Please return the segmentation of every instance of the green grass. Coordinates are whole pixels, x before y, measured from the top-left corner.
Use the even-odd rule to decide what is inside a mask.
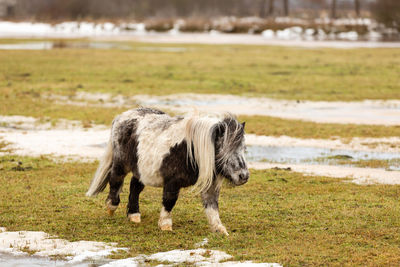
[[[131,50],[56,49],[47,51],[0,51],[0,115],[22,115],[43,118],[57,119],[61,118],[79,120],[87,124],[92,123],[109,124],[116,115],[122,112],[125,108],[106,108],[57,104],[43,97],[48,94],[58,94],[73,96],[77,91],[102,92],[127,95],[144,94],[197,93],[213,93],[261,96],[284,99],[333,100],[385,99],[400,98],[400,49],[353,49],[349,50],[327,49],[308,49],[259,46],[241,46],[178,45],[188,50],[178,53],[156,51],[160,47],[177,45],[164,45],[132,43],[123,43],[132,46]],[[285,135],[304,138],[360,137],[375,137],[400,136],[400,127],[326,124],[281,119],[264,116],[241,116],[240,119],[247,121],[247,132],[263,135]],[[0,39],[0,43],[21,42],[22,40]],[[150,48],[155,51],[147,51],[142,48]]]
[[[40,94],[29,90],[20,90],[22,91],[6,89],[0,90],[0,115],[18,115],[36,117],[44,120],[51,119],[55,120],[60,119],[78,120],[83,122],[85,124],[89,123],[104,124],[110,125],[114,117],[127,109],[125,108],[105,108],[99,107],[79,106],[58,104],[51,100],[42,98]]]
[[[123,50],[57,49],[45,51],[0,51],[0,89],[6,88],[19,91],[31,90],[36,93],[46,92],[70,94],[78,90],[93,92],[109,92],[126,95],[143,94],[200,93],[213,93],[263,96],[282,99],[333,100],[390,99],[400,98],[400,49],[310,49],[263,46],[191,45],[164,45],[133,43],[123,43],[131,46],[132,50]],[[175,46],[187,48],[186,52],[177,53],[158,51],[145,51],[142,47],[156,47]]]
[[[184,189],[174,210],[174,233],[165,233],[158,230],[157,224],[161,201],[161,189],[146,188],[141,197],[142,223],[138,225],[130,224],[124,215],[129,186],[125,185],[121,206],[113,218],[107,217],[104,205],[105,193],[96,198],[86,198],[84,194],[96,167],[93,163],[55,163],[46,157],[34,158],[11,156],[1,156],[0,163],[0,225],[12,230],[31,230],[44,231],[72,241],[85,240],[116,242],[130,250],[114,257],[127,257],[181,248],[190,249],[205,237],[210,240],[206,248],[223,250],[234,256],[236,260],[251,260],[259,262],[277,262],[287,266],[312,265],[379,265],[400,265],[400,208],[399,204],[400,186],[379,185],[361,186],[325,177],[311,177],[283,170],[252,171],[250,183],[240,187],[224,186],[220,199],[221,218],[230,233],[228,238],[210,232],[198,197]],[[25,115],[53,121],[62,118],[82,121],[86,125],[93,123],[110,124],[114,116],[122,112],[124,108],[104,108],[58,104],[42,97],[46,94],[74,95],[77,91],[102,92],[131,96],[137,94],[214,93],[272,97],[280,99],[337,100],[387,99],[400,98],[400,49],[354,49],[350,50],[289,48],[248,46],[166,45],[124,43],[133,46],[131,50],[58,49],[47,51],[0,51],[0,115]],[[400,136],[400,127],[328,124],[322,124],[260,116],[240,116],[239,120],[245,120],[248,133],[279,136],[284,135],[305,138],[350,138],[356,136],[375,137]],[[156,47],[175,46],[188,48],[186,52],[176,53],[145,51],[143,47]],[[381,167],[385,162],[359,162],[367,166]],[[0,151],[7,145],[0,141]],[[0,44],[10,41],[0,39]]]
[[[43,157],[38,159],[22,157],[7,156],[0,158],[0,162],[3,166],[0,176],[2,186],[0,190],[1,226],[5,226],[10,230],[31,230],[44,231],[72,241],[81,240],[90,240],[116,242],[121,246],[129,247],[130,251],[119,256],[133,256],[143,253],[147,254],[179,248],[188,249],[194,248],[194,244],[206,237],[210,240],[206,248],[223,250],[234,256],[234,260],[251,260],[259,262],[278,262],[286,266],[312,265],[393,266],[400,264],[400,208],[399,204],[400,186],[377,185],[369,186],[361,186],[330,178],[304,176],[297,173],[276,170],[260,171],[251,170],[251,179],[247,184],[239,187],[223,187],[220,202],[221,218],[230,233],[229,238],[209,232],[206,220],[198,197],[184,189],[173,212],[174,229],[172,233],[158,231],[157,225],[162,193],[160,189],[146,187],[141,196],[142,223],[138,225],[129,223],[124,215],[128,191],[127,183],[121,197],[121,206],[114,217],[107,217],[104,205],[105,192],[96,198],[88,198],[84,195],[96,166],[95,164],[75,163],[55,163]]]

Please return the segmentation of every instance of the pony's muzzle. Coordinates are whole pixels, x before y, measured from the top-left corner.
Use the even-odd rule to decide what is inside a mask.
[[[238,185],[240,185],[244,184],[248,181],[249,177],[249,171],[247,170],[242,172],[241,172],[238,177],[239,178],[239,182]]]

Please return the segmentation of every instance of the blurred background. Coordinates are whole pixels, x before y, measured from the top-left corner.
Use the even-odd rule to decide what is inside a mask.
[[[241,33],[262,34],[266,37],[279,37],[279,31],[296,27],[292,32],[303,37],[318,39],[375,40],[399,40],[400,22],[400,1],[396,0],[205,0],[201,1],[191,0],[110,0],[0,0],[0,19],[15,22],[21,21],[40,22],[55,24],[65,21],[89,21],[99,23],[107,21],[113,23],[113,27],[121,31],[136,31],[142,27],[144,31],[165,32],[173,30],[177,32],[206,32],[215,31],[225,33]],[[127,23],[142,23],[141,26]],[[281,33],[281,37],[286,35]]]

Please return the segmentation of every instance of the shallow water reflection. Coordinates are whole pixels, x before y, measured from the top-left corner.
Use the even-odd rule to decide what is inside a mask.
[[[14,255],[7,253],[0,253],[0,266],[15,267],[23,267],[28,266],[33,267],[37,267],[60,266],[64,266],[85,267],[89,267],[98,266],[103,263],[88,262],[84,263],[77,263],[71,264],[66,261],[60,260],[51,260],[47,258],[43,257],[30,256],[24,255]]]
[[[338,165],[337,160],[342,159],[347,160],[349,164],[345,165],[351,165],[351,162],[356,162],[362,160],[398,160],[400,157],[399,153],[377,152],[366,151],[346,150],[332,149],[309,147],[262,146],[248,146],[247,148],[246,157],[248,161],[257,162],[263,161],[279,163],[310,164],[323,163],[333,165]],[[400,164],[390,165],[390,170],[400,170]]]

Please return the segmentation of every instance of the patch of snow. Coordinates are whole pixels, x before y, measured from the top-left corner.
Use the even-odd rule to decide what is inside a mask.
[[[210,241],[206,238],[205,237],[202,241],[195,244],[195,247],[198,248],[205,246],[207,243],[208,245],[208,241]]]
[[[165,262],[167,264],[193,264],[197,266],[257,266],[276,267],[280,267],[281,265],[274,263],[254,263],[250,261],[241,262],[237,262],[231,261],[220,263],[222,261],[232,258],[232,256],[221,251],[216,250],[196,249],[191,250],[175,250],[164,252],[156,253],[149,256],[145,255],[140,255],[136,257],[132,258],[125,259],[113,261],[109,263],[101,266],[104,267],[114,267],[141,266],[145,261],[152,260],[161,262]],[[163,263],[157,266],[165,266]]]
[[[304,147],[325,148],[339,150],[352,150],[370,152],[389,152],[391,153],[400,152],[400,137],[374,138],[364,138],[356,137],[345,141],[339,138],[334,140],[324,139],[304,139],[285,136],[281,136],[277,137],[273,136],[260,136],[252,134],[246,134],[246,145],[270,146],[299,147]]]
[[[350,31],[348,32],[342,32],[336,35],[340,39],[346,40],[355,41],[358,39],[358,33],[355,31]]]
[[[353,178],[352,182],[358,184],[362,185],[375,184],[385,184],[396,185],[400,184],[400,171],[386,171],[381,169],[365,168],[360,168],[340,166],[324,165],[313,165],[291,164],[279,164],[275,163],[255,162],[249,162],[249,168],[258,169],[270,169],[275,167],[285,169],[289,168],[293,171],[309,175],[320,176],[325,176],[335,178]]]
[[[282,30],[278,30],[276,33],[276,37],[279,39],[288,40],[300,40],[302,37],[302,31],[303,31],[301,27],[295,26],[297,27],[293,27]]]
[[[60,120],[55,126],[50,123],[40,123],[40,120],[31,117],[15,116],[0,116],[0,140],[10,143],[6,148],[12,150],[16,154],[26,156],[32,156],[49,155],[61,157],[67,157],[67,159],[74,159],[87,160],[91,161],[97,158],[102,154],[110,133],[110,128],[100,125],[94,125],[87,129],[82,126],[81,122],[76,121]]]
[[[137,104],[148,105],[166,109],[170,109],[179,112],[186,112],[193,111],[194,108],[200,111],[211,112],[231,112],[238,115],[263,115],[283,118],[288,119],[295,119],[311,121],[321,123],[359,124],[374,125],[400,125],[400,100],[369,100],[349,102],[307,101],[279,100],[261,97],[257,98],[245,97],[229,95],[174,94],[176,95],[160,96],[137,95],[133,98]]]
[[[58,129],[67,130],[80,129],[84,128],[81,122],[77,121],[62,119],[58,119],[56,124],[52,124],[54,123],[47,121],[44,122],[39,119],[31,117],[21,116],[16,115],[12,116],[0,116],[0,132],[2,127],[11,131],[14,130],[50,130]],[[91,129],[99,130],[103,130],[108,129],[106,126],[100,125],[92,125]]]
[[[145,258],[141,256],[138,256],[138,257],[122,259],[120,260],[116,260],[106,264],[100,266],[103,267],[136,267],[143,266],[144,260]],[[157,265],[160,266],[165,266],[163,265]]]
[[[96,260],[104,258],[114,252],[121,250],[127,250],[127,248],[122,248],[116,247],[116,243],[109,243],[89,241],[80,241],[72,242],[62,239],[58,239],[44,232],[28,231],[10,232],[4,231],[0,233],[0,252],[5,253],[11,253],[17,255],[21,255],[26,254],[26,251],[30,251],[35,256],[49,257],[52,256],[64,256],[68,261],[68,263],[76,263],[88,260]]]
[[[308,101],[280,100],[261,97],[246,97],[230,95],[202,94],[175,94],[164,96],[138,95],[130,97],[120,95],[112,96],[109,94],[96,94],[78,92],[76,96],[70,97],[55,95],[48,95],[47,98],[55,100],[57,103],[83,106],[87,105],[91,106],[106,107],[124,107],[129,108],[140,105],[145,106],[151,106],[183,113],[191,112],[195,109],[201,112],[230,112],[239,115],[262,115],[282,118],[287,119],[296,119],[321,123],[357,124],[372,125],[400,125],[400,100],[369,100],[348,102]]]
[[[0,21],[0,37],[7,38],[89,38],[112,41],[124,40],[151,43],[189,43],[212,44],[234,44],[257,45],[267,45],[290,46],[312,48],[321,48],[325,47],[334,48],[343,48],[348,49],[366,47],[370,48],[377,47],[387,47],[400,48],[400,42],[377,42],[375,38],[370,41],[332,41],[326,39],[335,39],[337,36],[335,34],[327,36],[319,31],[314,40],[311,35],[307,35],[300,32],[298,26],[285,29],[272,34],[273,33],[265,30],[263,35],[245,34],[223,34],[213,30],[208,33],[180,33],[178,23],[170,32],[164,33],[155,33],[146,31],[144,23],[122,23],[118,25],[108,22],[103,23],[83,22],[70,21],[52,25],[44,23],[20,22],[16,22]],[[212,23],[226,31],[232,30],[232,23],[238,19],[231,17],[226,17],[215,21]],[[297,21],[290,18],[277,18],[278,23],[285,21],[290,21],[299,25],[304,25],[304,21],[300,20]],[[354,40],[355,36],[354,32],[344,33],[343,38],[349,40]],[[252,23],[256,18],[239,19],[245,23]],[[384,31],[389,32],[390,28]]]
[[[269,30],[264,30],[261,34],[264,38],[271,39],[275,37],[275,32],[272,30],[267,29]]]
[[[17,130],[5,132],[0,132],[0,137],[5,141],[11,143],[6,147],[12,150],[16,154],[26,156],[32,156],[49,155],[59,157],[67,156],[67,159],[71,159],[92,160],[97,158],[102,154],[107,141],[110,134],[110,130],[102,130],[90,129],[86,130],[82,129],[80,130],[23,130]]]
[[[17,116],[0,116],[0,124],[5,125],[4,121],[18,125],[13,129],[0,127],[0,140],[10,143],[6,148],[11,149],[14,154],[32,156],[49,155],[63,157],[68,157],[65,159],[92,161],[99,158],[103,153],[111,130],[104,126],[95,126],[89,129],[85,129],[78,125],[69,126],[67,121],[62,122],[65,128],[59,126],[53,129],[48,125],[43,127],[36,119]],[[340,140],[326,140],[310,139],[306,140],[288,137],[268,137],[262,136],[246,135],[247,144],[266,146],[303,146],[328,147],[336,149],[365,149],[365,151],[388,152],[390,149],[396,153],[399,151],[400,138],[396,137],[388,138],[354,138],[347,144]],[[379,169],[357,168],[340,166],[277,164],[255,163],[254,162],[249,165],[255,168],[271,168],[275,166],[293,166],[294,170],[303,173],[343,178],[347,177],[351,177],[355,178],[354,182],[359,183],[376,183],[397,184],[400,180],[400,172],[396,171],[387,171]],[[19,119],[23,122],[18,126]]]
[[[124,33],[137,34],[143,33],[143,27],[140,23],[135,26],[131,23],[129,25],[129,29],[120,26],[109,22],[102,23],[82,22],[77,22],[73,21],[69,22],[65,22],[53,25],[44,23],[20,22],[16,22],[0,21],[0,37],[70,37],[68,38],[77,37],[109,36],[112,36]]]
[[[162,262],[183,263],[199,263],[204,262],[215,263],[232,258],[232,256],[221,251],[215,250],[197,249],[192,250],[174,250],[166,252],[161,252],[150,255],[148,259]]]
[[[74,265],[78,266],[87,261],[104,261],[106,257],[117,251],[129,249],[125,248],[116,247],[116,243],[109,243],[89,241],[81,241],[71,242],[63,239],[59,239],[44,232],[29,231],[7,232],[4,227],[0,227],[0,253],[7,253],[5,259],[0,261],[0,265],[3,263],[8,264],[12,263],[18,264],[25,263],[31,265],[36,263],[42,266]],[[174,250],[165,252],[161,252],[150,255],[140,255],[136,257],[118,260],[113,260],[101,266],[106,267],[142,266],[149,261],[157,261],[166,263],[158,266],[170,266],[170,264],[193,264],[199,266],[257,266],[280,267],[278,263],[254,263],[250,261],[240,262],[234,262],[232,261],[220,263],[222,261],[230,260],[232,256],[224,252],[216,250],[208,250],[199,248],[190,250]],[[52,262],[47,259],[53,256],[64,256],[65,260]],[[37,258],[25,258],[30,254]]]

